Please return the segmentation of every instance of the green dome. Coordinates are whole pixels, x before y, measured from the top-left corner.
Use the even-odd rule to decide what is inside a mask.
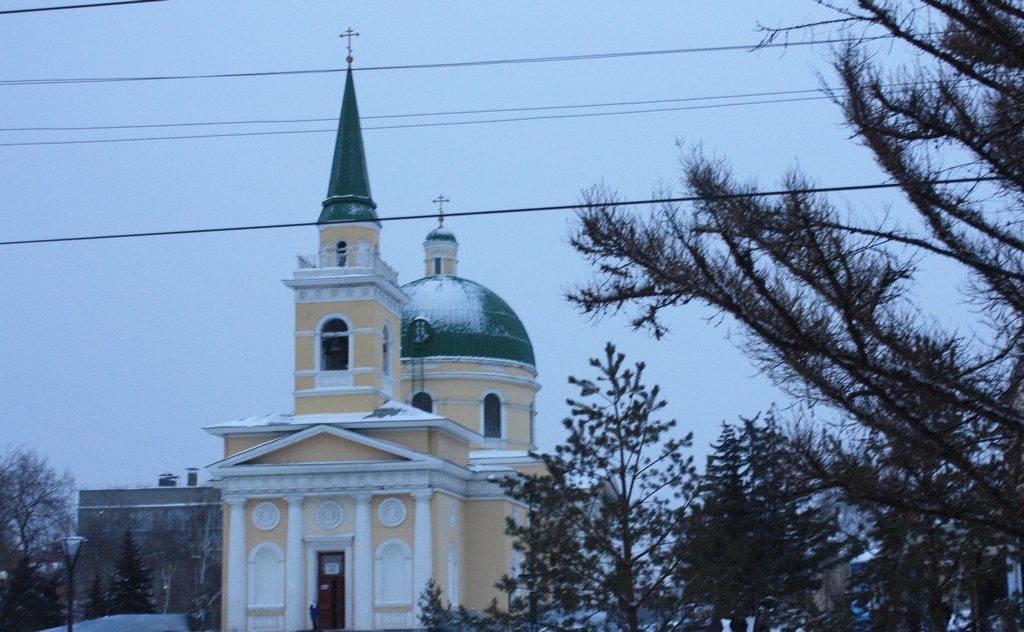
[[[509,305],[493,292],[475,282],[457,277],[438,275],[417,280],[401,287],[411,301],[403,308],[401,334],[403,358],[450,357],[483,358],[512,361],[535,367],[534,353],[524,326]],[[430,326],[425,342],[415,342],[413,322],[423,320]]]
[[[439,226],[431,231],[426,236],[425,241],[442,241],[457,242],[453,232],[443,226]]]

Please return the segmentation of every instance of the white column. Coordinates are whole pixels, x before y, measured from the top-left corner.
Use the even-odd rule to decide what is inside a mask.
[[[417,620],[420,613],[419,596],[433,575],[432,531],[431,512],[431,506],[432,490],[428,489],[411,493],[415,500],[415,510],[413,563],[414,597],[416,605],[416,613]]]
[[[307,611],[304,597],[305,585],[303,574],[304,567],[303,542],[304,531],[303,514],[303,496],[298,494],[284,496],[288,506],[286,545],[286,580],[285,629],[290,630],[302,630],[307,628]]]
[[[230,496],[224,499],[229,506],[229,544],[227,560],[227,603],[225,629],[231,631],[241,631],[246,629],[246,573],[247,569],[246,550],[246,497]]]
[[[351,494],[356,504],[353,547],[354,551],[353,570],[354,577],[345,583],[354,589],[354,613],[353,628],[361,630],[367,630],[373,628],[373,562],[371,508],[372,493],[366,492]]]

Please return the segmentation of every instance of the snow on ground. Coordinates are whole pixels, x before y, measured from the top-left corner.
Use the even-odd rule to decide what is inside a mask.
[[[76,622],[73,627],[78,632],[189,632],[185,614],[130,614],[128,615],[115,615],[86,621]],[[66,625],[55,627],[39,632],[62,632],[66,629]]]

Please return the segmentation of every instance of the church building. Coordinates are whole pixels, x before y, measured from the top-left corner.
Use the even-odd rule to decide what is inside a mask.
[[[448,603],[479,609],[507,600],[494,586],[501,575],[516,572],[518,560],[504,531],[506,519],[524,521],[526,509],[505,496],[499,480],[515,472],[541,472],[544,465],[529,453],[534,441],[534,397],[539,389],[532,346],[523,325],[508,304],[484,286],[459,276],[458,240],[442,221],[424,237],[424,277],[400,286],[397,273],[383,260],[382,229],[371,194],[351,68],[347,72],[328,192],[318,219],[316,254],[300,256],[293,276],[283,282],[294,291],[294,412],[242,419],[206,428],[224,442],[224,458],[207,468],[224,501],[223,629],[235,631],[292,631],[310,628],[311,609],[317,617],[317,628],[389,629],[417,626],[417,599],[432,578]]]

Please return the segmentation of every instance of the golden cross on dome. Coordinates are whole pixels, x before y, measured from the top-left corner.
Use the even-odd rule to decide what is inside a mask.
[[[438,218],[440,226],[443,226],[444,217],[443,204],[451,201],[442,194],[439,194],[439,196],[431,201],[439,205],[439,213]]]
[[[352,38],[360,35],[359,33],[354,31],[350,26],[346,31],[338,37],[344,38],[348,38],[347,45],[347,55],[346,60],[350,68],[353,61],[352,52]]]

